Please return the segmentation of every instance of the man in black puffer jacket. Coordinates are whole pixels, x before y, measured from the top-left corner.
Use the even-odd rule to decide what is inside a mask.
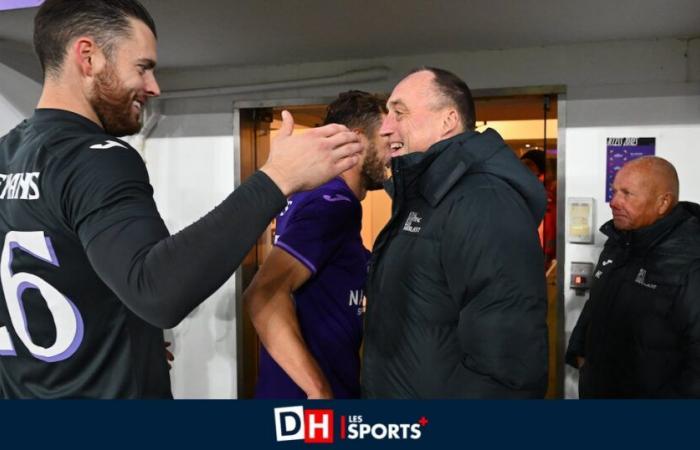
[[[388,102],[388,114],[379,133],[388,137],[392,150],[392,217],[375,244],[368,281],[364,356],[361,380],[365,398],[543,398],[547,376],[547,353],[546,302],[543,254],[536,229],[546,209],[546,194],[540,181],[518,160],[496,131],[474,132],[474,105],[467,85],[451,73],[431,68],[415,71],[396,86]]]
[[[613,185],[613,197],[610,203],[614,219],[601,226],[601,231],[608,236],[594,275],[590,299],[585,305],[570,339],[566,362],[580,369],[579,393],[582,398],[620,397],[627,398],[659,398],[700,397],[700,205],[678,201],[678,178],[674,167],[666,160],[656,157],[644,157],[627,163],[617,175]]]

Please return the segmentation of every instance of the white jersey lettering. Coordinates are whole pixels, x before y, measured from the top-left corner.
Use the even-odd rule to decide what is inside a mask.
[[[28,172],[26,173],[0,174],[0,200],[14,200],[18,199],[25,200],[35,200],[39,198],[40,194],[38,184],[38,179],[41,172]]]

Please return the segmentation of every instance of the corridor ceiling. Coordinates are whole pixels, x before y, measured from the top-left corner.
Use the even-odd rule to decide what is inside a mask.
[[[245,66],[337,60],[468,50],[482,50],[561,45],[576,43],[662,38],[688,39],[700,36],[700,0],[462,0],[195,0],[142,0],[156,20],[159,34],[159,67],[168,69],[191,68],[199,66]],[[36,8],[0,12],[0,62],[18,52],[31,53],[32,20]]]

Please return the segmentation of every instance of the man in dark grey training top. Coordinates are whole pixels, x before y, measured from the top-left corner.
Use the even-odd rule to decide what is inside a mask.
[[[292,137],[293,121],[286,111],[279,139],[273,142],[268,162],[208,215],[171,237],[155,207],[146,168],[136,151],[117,137],[138,132],[142,110],[148,98],[160,94],[153,72],[156,64],[156,29],[151,16],[136,0],[46,0],[35,17],[34,43],[46,77],[36,112],[0,140],[0,234],[3,238],[0,274],[0,397],[79,398],[172,397],[161,328],[173,327],[229,278],[271,219],[286,205],[286,196],[298,190],[313,188],[356,164],[362,147],[355,134],[338,124],[323,127]]]

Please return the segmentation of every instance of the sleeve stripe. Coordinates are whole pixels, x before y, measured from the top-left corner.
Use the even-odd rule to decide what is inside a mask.
[[[279,239],[275,244],[275,245],[283,249],[289,253],[297,259],[311,270],[313,274],[317,274],[317,270],[313,263],[312,263],[302,255],[290,246],[286,244]]]

